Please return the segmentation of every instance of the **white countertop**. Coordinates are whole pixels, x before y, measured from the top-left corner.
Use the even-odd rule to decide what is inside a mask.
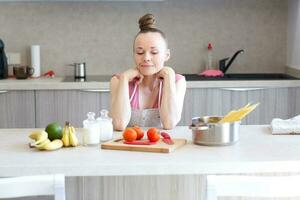
[[[109,89],[109,82],[63,82],[64,77],[56,77],[54,78],[42,78],[20,79],[21,80],[9,78],[11,79],[6,79],[0,80],[0,90],[73,90],[71,89],[77,90],[84,89],[82,90],[89,89],[105,89],[105,90]]]
[[[106,81],[84,82],[63,82],[64,77],[48,78],[34,78],[22,80],[12,79],[14,78],[0,80],[0,90],[71,90],[105,90],[109,90],[109,84],[110,76],[103,76]],[[216,88],[249,87],[256,87],[268,88],[291,87],[300,87],[300,80],[248,80],[240,81],[234,80],[236,81],[187,81],[187,88]]]
[[[201,146],[192,144],[191,139],[191,131],[186,127],[178,127],[169,132],[175,137],[180,138],[186,138],[189,140],[188,144],[168,154],[160,153],[137,152],[110,150],[104,150],[97,146],[81,146],[74,148],[63,148],[53,152],[41,151],[28,147],[29,140],[28,135],[33,129],[0,129],[0,177],[7,176],[15,176],[35,174],[62,173],[68,176],[106,176],[129,175],[156,175],[179,174],[207,174],[230,173],[263,173],[300,172],[300,135],[270,135],[269,126],[248,125],[246,126],[241,126],[240,135],[240,141],[234,145],[217,147]],[[116,136],[121,135],[117,131]]]

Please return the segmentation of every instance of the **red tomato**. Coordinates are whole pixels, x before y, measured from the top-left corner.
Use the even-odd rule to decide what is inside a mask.
[[[133,126],[133,128],[136,132],[137,133],[137,137],[136,140],[139,140],[143,138],[144,136],[144,131],[138,126]]]
[[[158,130],[155,128],[149,128],[147,132],[147,136],[150,142],[156,142],[160,139],[160,135]]]
[[[123,133],[123,137],[125,141],[131,142],[137,139],[137,135],[136,131],[132,128],[126,128]]]

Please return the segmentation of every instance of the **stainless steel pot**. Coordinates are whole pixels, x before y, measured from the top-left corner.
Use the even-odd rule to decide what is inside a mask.
[[[74,78],[77,79],[85,79],[86,77],[86,63],[84,62],[82,63],[76,63],[69,65],[72,66],[74,67]]]
[[[215,116],[204,116],[206,117],[201,117],[193,118],[192,121],[192,125],[190,125],[190,129],[192,130],[193,137],[193,141],[194,143],[199,145],[216,146],[231,145],[235,143],[239,140],[239,134],[240,120],[239,122],[225,123],[218,123],[222,118],[223,117]]]

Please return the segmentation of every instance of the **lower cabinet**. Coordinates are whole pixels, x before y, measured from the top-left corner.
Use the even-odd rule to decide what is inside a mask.
[[[40,90],[36,92],[36,127],[44,127],[51,122],[57,122],[63,125],[67,121],[71,122],[75,127],[83,127],[82,123],[85,118],[86,120],[86,114],[89,112],[94,112],[96,113],[102,109],[109,109],[109,92],[101,90]]]
[[[82,122],[86,117],[88,111],[97,112],[103,109],[109,109],[109,92],[104,90],[30,90],[26,91],[20,90],[18,91],[0,91],[0,128],[30,128],[34,127],[43,128],[50,122],[59,122],[62,126],[65,121],[70,121],[75,127],[82,127]],[[187,89],[184,102],[182,114],[182,118],[179,125],[190,125],[193,117],[205,116],[209,115],[222,116],[227,114],[230,110],[237,109],[249,103],[254,103],[259,102],[260,104],[255,110],[242,120],[242,124],[269,124],[273,118],[280,118],[285,119],[293,117],[300,114],[300,104],[296,102],[300,97],[300,88],[292,87],[290,88],[196,88],[191,88]]]
[[[34,91],[0,91],[0,128],[30,128],[35,127],[35,111],[34,104],[35,100]]]
[[[242,124],[269,124],[273,118],[280,118],[285,119],[293,117],[296,115],[300,114],[300,105],[296,102],[300,97],[300,88],[214,88],[202,89],[195,88],[197,89],[188,89],[186,93],[181,121],[179,125],[190,125],[193,117],[207,116],[208,115],[221,116],[225,115],[231,110],[240,108],[248,103],[261,103],[258,107],[245,118],[242,120]]]
[[[206,174],[193,174],[191,175],[158,175],[136,176],[107,176],[97,177],[99,176],[71,177],[67,176],[65,185],[66,195],[66,200],[206,200]],[[299,175],[296,173],[252,173],[250,174],[236,174],[239,175],[275,176],[292,175]],[[282,199],[284,198],[267,198],[247,197],[223,197],[218,199],[235,200],[263,199],[274,200]],[[33,199],[46,200],[50,200],[49,196],[41,196]],[[29,198],[18,198],[18,200],[29,200]],[[296,200],[300,198],[285,198],[284,199]]]

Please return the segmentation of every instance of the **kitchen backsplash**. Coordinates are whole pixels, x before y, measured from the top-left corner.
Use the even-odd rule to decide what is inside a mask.
[[[166,0],[162,2],[31,2],[0,2],[0,38],[6,43],[6,52],[21,52],[21,64],[30,64],[30,45],[38,43],[41,47],[41,72],[52,69],[60,76],[73,74],[73,68],[66,65],[75,62],[87,62],[87,74],[113,74],[124,70],[134,65],[132,47],[134,37],[138,31],[137,19],[147,12],[153,13],[157,20],[157,26],[167,34],[172,59],[166,63],[180,73],[200,73],[204,68],[207,55],[207,45],[210,41],[214,47],[213,57],[215,66],[220,59],[232,56],[234,52],[240,49],[244,49],[245,53],[239,56],[227,72],[284,72],[286,63],[287,25],[287,0],[193,0]]]

